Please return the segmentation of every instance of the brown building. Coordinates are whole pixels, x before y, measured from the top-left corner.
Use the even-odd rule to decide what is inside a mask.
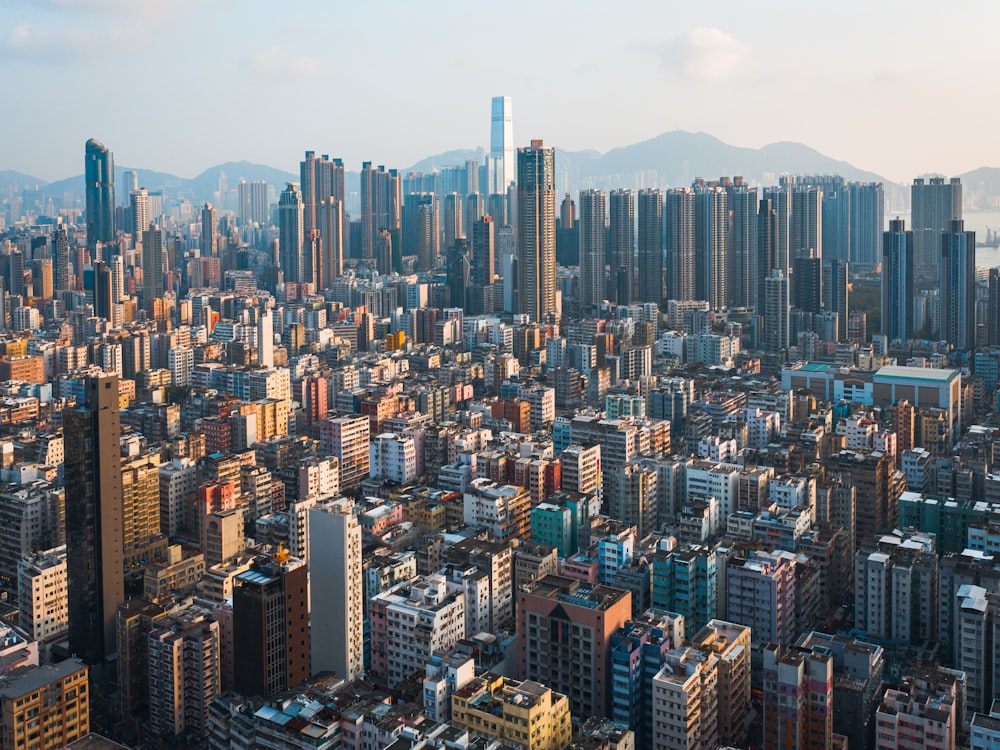
[[[233,592],[233,628],[234,652],[240,655],[235,664],[234,689],[243,695],[268,697],[286,691],[308,679],[310,675],[311,656],[309,627],[307,566],[304,561],[291,557],[283,550],[270,557],[259,557],[249,570],[235,577]]]
[[[595,586],[555,575],[549,575],[519,590],[517,607],[518,677],[539,682],[569,697],[571,712],[575,715],[607,716],[610,712],[611,679],[611,635],[632,617],[631,592],[599,585]]]
[[[0,358],[0,380],[4,381],[13,380],[31,383],[45,383],[44,362],[42,356],[30,356],[8,357]]]
[[[22,667],[6,673],[0,679],[0,748],[50,748],[63,747],[90,732],[88,668],[77,660],[69,659],[54,665]]]
[[[492,407],[491,413],[494,418],[502,419],[511,423],[512,431],[519,433],[527,433],[531,432],[530,423],[530,404],[527,400],[515,399],[504,399],[496,402]]]
[[[845,485],[853,485],[855,489],[855,504],[856,524],[855,545],[867,539],[896,528],[898,517],[898,500],[905,488],[905,477],[896,467],[891,455],[877,451],[859,452],[845,450],[830,457],[826,465],[826,476],[829,481],[838,477]]]

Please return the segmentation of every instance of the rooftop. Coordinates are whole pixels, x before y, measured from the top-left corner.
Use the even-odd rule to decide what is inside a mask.
[[[888,378],[898,379],[921,380],[940,384],[950,382],[959,376],[959,370],[898,366],[884,366],[874,373],[873,379]]]

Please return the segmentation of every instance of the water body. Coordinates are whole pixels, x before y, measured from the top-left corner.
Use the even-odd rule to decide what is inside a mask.
[[[963,214],[966,230],[971,230],[976,232],[977,241],[985,241],[987,234],[987,230],[991,228],[995,232],[1000,231],[1000,211],[970,211],[966,210]],[[1000,266],[1000,248],[992,248],[978,247],[976,251],[976,266],[990,268]],[[911,224],[909,212],[895,212],[890,209],[886,211],[886,224],[888,229],[888,220],[898,218],[905,219],[907,228],[911,228]]]

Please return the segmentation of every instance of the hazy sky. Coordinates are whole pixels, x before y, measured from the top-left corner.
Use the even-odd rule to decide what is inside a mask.
[[[953,174],[984,165],[1000,165],[1000,44],[1000,2],[848,1],[589,2],[500,2],[286,0],[0,0],[0,78],[3,82],[0,166],[51,180],[81,173],[85,139],[95,136],[113,150],[117,164],[168,171],[187,178],[223,161],[246,159],[294,171],[305,149],[342,157],[350,170],[367,160],[401,168],[446,149],[488,146],[491,95],[512,96],[517,143],[540,137],[561,148],[609,150],[676,129],[705,131],[735,145],[756,147],[779,140],[801,141],[827,154],[903,182],[927,170]]]

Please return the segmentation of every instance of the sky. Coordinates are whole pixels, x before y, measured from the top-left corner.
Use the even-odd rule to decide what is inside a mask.
[[[295,172],[305,149],[340,157],[355,171],[365,159],[399,169],[449,149],[488,147],[491,95],[512,96],[516,142],[539,138],[562,149],[607,151],[674,130],[704,131],[736,146],[759,147],[775,141],[797,141],[901,183],[927,171],[954,175],[981,166],[1000,166],[1000,90],[999,2],[994,0],[787,2],[635,0],[628,2],[471,2],[390,0],[0,0],[0,78],[3,82],[0,166],[50,181],[82,173],[84,142],[93,136],[113,150],[117,165],[159,170],[190,178],[219,162],[248,160]]]

